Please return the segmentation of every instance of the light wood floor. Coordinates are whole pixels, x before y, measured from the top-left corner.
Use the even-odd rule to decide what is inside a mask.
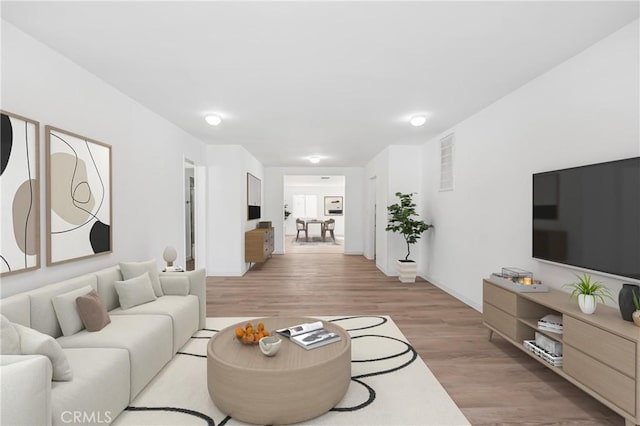
[[[374,263],[360,256],[347,256],[339,254],[288,254],[274,256],[264,264],[256,267],[242,277],[220,278],[211,276],[207,280],[207,316],[247,316],[256,317],[280,315],[332,315],[387,314],[392,318],[472,424],[477,425],[515,424],[532,425],[624,425],[621,417],[496,335],[489,341],[479,313],[436,287],[422,280],[413,284],[402,284],[395,278],[387,277],[375,268]],[[478,277],[476,285],[480,286],[482,277]]]

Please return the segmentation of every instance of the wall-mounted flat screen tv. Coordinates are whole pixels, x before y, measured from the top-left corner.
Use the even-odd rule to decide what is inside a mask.
[[[533,225],[532,252],[534,258],[541,259],[640,280],[640,157],[533,174]]]

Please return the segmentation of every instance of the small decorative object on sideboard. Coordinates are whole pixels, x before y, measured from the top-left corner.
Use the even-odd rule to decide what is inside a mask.
[[[640,326],[640,297],[637,293],[633,292],[632,293],[632,297],[635,308],[635,310],[632,314],[632,319],[634,323],[636,326]]]
[[[623,284],[623,287],[620,291],[618,295],[618,303],[622,319],[628,321],[632,321],[632,315],[634,311],[638,310],[634,303],[634,296],[640,295],[640,286],[632,284]]]
[[[526,271],[520,268],[512,267],[503,267],[500,273],[492,273],[490,279],[494,283],[518,292],[548,292],[550,289],[539,280],[534,280],[532,272]]]
[[[593,314],[596,310],[598,299],[604,304],[606,304],[605,298],[613,299],[608,288],[601,282],[597,281],[592,281],[591,275],[584,273],[580,275],[575,274],[578,280],[572,283],[565,284],[562,286],[571,289],[569,297],[570,301],[573,297],[577,296],[580,309],[584,314]]]

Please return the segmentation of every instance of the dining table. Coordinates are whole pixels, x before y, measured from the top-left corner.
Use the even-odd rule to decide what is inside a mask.
[[[308,218],[310,219],[303,219],[305,223],[305,227],[307,228],[306,241],[308,241],[308,236],[309,224],[319,224],[320,226],[320,235],[323,241],[324,241],[324,233],[322,232],[324,227],[324,220],[312,218]]]

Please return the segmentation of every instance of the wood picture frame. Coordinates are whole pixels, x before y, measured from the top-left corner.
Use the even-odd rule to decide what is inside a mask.
[[[46,168],[47,184],[46,188],[47,214],[47,265],[53,265],[111,253],[112,249],[112,158],[110,145],[48,125],[45,127],[46,139]]]
[[[0,196],[2,200],[2,218],[0,242],[0,277],[38,269],[41,265],[40,254],[40,169],[39,153],[40,137],[39,131],[40,122],[2,110],[1,111],[1,150]]]
[[[255,176],[250,173],[247,173],[247,220],[255,220],[261,218],[261,180]]]

